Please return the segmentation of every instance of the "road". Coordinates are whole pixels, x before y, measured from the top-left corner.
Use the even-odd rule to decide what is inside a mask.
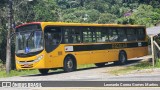
[[[107,70],[111,70],[119,68],[126,67],[137,63],[144,58],[140,58],[135,60],[129,61],[130,62],[126,65],[120,66],[116,66],[112,64],[107,65],[107,66],[102,68],[92,67],[81,69],[78,70],[73,72],[65,73],[63,71],[55,72],[51,72],[47,75],[35,74],[37,75],[35,75],[17,76],[5,78],[0,78],[0,81],[160,81],[160,69],[155,69],[141,70],[132,72],[128,74],[122,75],[113,75],[108,73]]]
[[[134,71],[130,73],[123,75],[113,75],[107,72],[108,70],[112,70],[114,69],[126,67],[136,64],[145,59],[143,56],[142,58],[134,59],[131,61],[129,61],[127,65],[120,66],[116,66],[112,64],[107,65],[107,66],[102,68],[92,67],[81,69],[78,70],[73,72],[67,73],[62,72],[64,71],[55,72],[51,72],[47,75],[35,74],[37,75],[35,75],[17,76],[4,78],[0,78],[0,81],[56,81],[57,84],[57,81],[106,81],[104,82],[109,81],[109,82],[112,81],[160,81],[160,69],[149,69]],[[129,90],[159,90],[160,88],[158,87],[67,87],[69,88],[65,87],[41,87],[31,88],[33,87],[26,88],[22,87],[24,88],[8,88],[6,89],[9,90],[15,90],[19,89],[30,90],[46,90],[50,89],[55,90],[92,90]],[[7,88],[0,88],[1,89],[5,89]]]

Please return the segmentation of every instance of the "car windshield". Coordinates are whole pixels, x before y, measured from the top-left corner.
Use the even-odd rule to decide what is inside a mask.
[[[43,50],[43,36],[42,31],[27,31],[25,32],[17,32],[16,35],[16,51],[17,55],[19,53],[26,53],[35,52]]]

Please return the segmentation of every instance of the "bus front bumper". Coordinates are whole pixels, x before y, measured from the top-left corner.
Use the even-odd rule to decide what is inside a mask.
[[[43,60],[44,56],[42,55],[39,56],[34,59],[27,58],[27,60],[16,60],[16,67],[18,70],[21,69],[33,69],[44,68],[44,58]]]

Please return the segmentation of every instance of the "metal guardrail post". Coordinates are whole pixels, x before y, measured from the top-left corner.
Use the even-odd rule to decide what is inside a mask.
[[[155,44],[156,50],[156,54],[155,52],[156,58],[160,58],[160,47],[157,43],[156,41],[153,41],[154,46]]]
[[[158,49],[160,52],[160,48],[158,44],[154,41],[153,42],[154,44]]]
[[[153,43],[154,45],[153,40],[153,36],[151,36],[151,44],[152,56],[152,62],[153,68],[155,66],[155,62],[154,53],[154,48]]]

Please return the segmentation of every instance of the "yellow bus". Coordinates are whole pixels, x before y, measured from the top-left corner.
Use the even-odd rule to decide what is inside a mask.
[[[128,59],[131,58],[144,56],[148,54],[148,46],[145,26],[137,25],[130,25],[108,24],[95,24],[75,23],[53,22],[31,22],[33,23],[28,23],[20,25],[16,27],[16,48],[15,52],[16,68],[19,69],[38,69],[41,74],[47,74],[50,69],[59,68],[63,68],[65,72],[70,72],[76,70],[77,65],[84,64],[94,64],[99,67],[105,66],[106,62],[114,62],[120,64],[125,64]]]

